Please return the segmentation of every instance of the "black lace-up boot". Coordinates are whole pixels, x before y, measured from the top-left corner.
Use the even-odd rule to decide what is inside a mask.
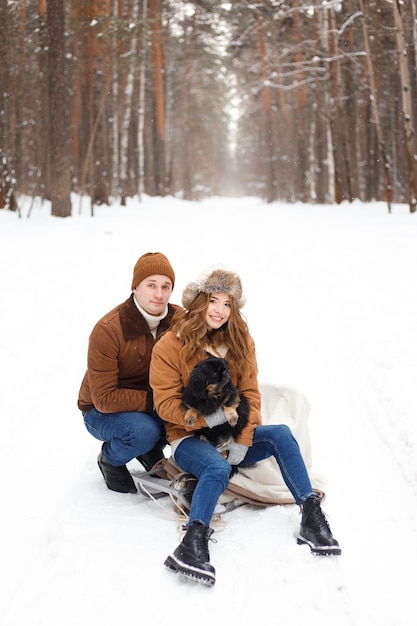
[[[318,496],[311,496],[301,505],[302,519],[299,533],[297,540],[297,544],[308,544],[313,554],[324,555],[341,555],[341,550],[337,541],[333,536],[326,518],[321,508]]]
[[[111,490],[122,493],[137,493],[137,489],[133,480],[133,479],[125,465],[121,466],[114,466],[109,463],[102,450],[98,457],[97,461],[107,486]]]
[[[164,565],[176,573],[180,573],[185,576],[195,581],[211,586],[215,584],[215,569],[210,563],[208,544],[210,538],[213,530],[199,522],[195,521],[188,529],[182,541],[172,554],[166,558]]]

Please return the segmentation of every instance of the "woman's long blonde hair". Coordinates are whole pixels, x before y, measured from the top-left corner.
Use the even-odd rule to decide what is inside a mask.
[[[230,297],[231,312],[228,320],[219,330],[207,330],[205,315],[212,294],[200,292],[190,306],[189,310],[178,310],[174,316],[171,329],[180,338],[181,346],[179,353],[180,360],[186,365],[191,357],[198,354],[201,359],[205,358],[207,348],[212,348],[215,352],[220,346],[224,346],[228,349],[226,357],[232,375],[237,375],[244,365],[245,359],[250,348],[250,337],[248,327],[239,310],[235,299]]]

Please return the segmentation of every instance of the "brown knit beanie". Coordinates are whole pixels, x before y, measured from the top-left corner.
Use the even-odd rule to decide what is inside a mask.
[[[159,252],[154,253],[150,252],[141,256],[136,263],[133,271],[132,290],[136,288],[138,284],[148,277],[155,274],[167,276],[172,282],[172,287],[174,287],[175,279],[175,273],[170,263],[165,255]]]
[[[208,274],[203,274],[194,282],[189,283],[183,292],[182,297],[182,303],[185,309],[189,309],[194,301],[201,292],[208,294],[219,292],[223,292],[228,294],[235,299],[239,309],[243,307],[246,302],[246,299],[242,292],[242,285],[239,276],[233,272],[219,268],[212,271]]]

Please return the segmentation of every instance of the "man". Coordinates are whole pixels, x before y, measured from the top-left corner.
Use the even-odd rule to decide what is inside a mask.
[[[154,410],[152,389],[149,384],[149,370],[151,354],[154,344],[169,327],[174,313],[179,307],[168,303],[175,283],[175,276],[172,266],[164,254],[157,252],[142,255],[134,266],[131,296],[100,319],[93,329],[89,339],[87,369],[79,391],[78,406],[82,412],[87,430],[97,439],[104,442],[98,458],[98,464],[108,488],[114,491],[125,493],[135,493],[137,489],[125,464],[136,457],[148,471],[163,457],[163,450],[166,444],[164,424]]]

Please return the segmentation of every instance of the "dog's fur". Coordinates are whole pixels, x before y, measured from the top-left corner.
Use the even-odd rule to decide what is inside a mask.
[[[248,422],[249,412],[249,402],[242,392],[232,385],[226,359],[211,357],[198,363],[192,371],[187,387],[183,390],[183,400],[182,404],[185,409],[185,422],[191,427],[197,419],[198,414],[208,416],[219,408],[223,408],[227,421],[223,424],[211,428],[205,427],[195,432],[199,437],[204,438],[218,448],[224,447],[236,439]]]

